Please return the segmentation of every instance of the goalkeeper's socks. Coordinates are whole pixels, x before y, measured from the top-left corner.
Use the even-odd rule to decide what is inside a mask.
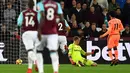
[[[58,53],[56,52],[51,52],[50,55],[52,63],[53,71],[58,73],[59,67],[59,60]]]
[[[32,69],[29,69],[28,67],[27,73],[32,73]]]

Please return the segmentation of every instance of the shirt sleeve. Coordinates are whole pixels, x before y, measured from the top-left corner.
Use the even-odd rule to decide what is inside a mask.
[[[122,31],[124,28],[122,23],[119,19],[120,26],[119,24],[119,31]]]
[[[84,55],[87,53],[80,47],[81,49],[81,54]]]
[[[44,11],[44,6],[42,2],[39,2],[37,5],[37,9],[39,12]]]
[[[40,12],[36,12],[38,13],[37,16],[38,21],[40,24],[41,16]]]
[[[68,48],[69,50],[68,54],[71,56],[72,54],[73,48],[72,50],[73,46],[71,43]]]
[[[21,12],[17,20],[17,25],[20,26],[22,25],[23,21],[23,12]]]
[[[107,23],[109,24],[109,27],[107,32],[103,34],[104,37],[110,33],[112,29],[112,23],[111,22]]]
[[[65,19],[65,26],[68,27],[69,27],[69,25],[67,21]]]
[[[58,13],[59,14],[63,14],[63,12],[60,4],[58,3],[57,2],[58,8],[57,14]]]

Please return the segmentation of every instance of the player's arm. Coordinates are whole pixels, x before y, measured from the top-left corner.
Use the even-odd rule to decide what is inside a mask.
[[[38,38],[41,42],[41,32],[45,18],[44,13],[44,11],[41,11],[40,14],[41,17],[39,21],[40,22],[38,28]]]
[[[81,54],[85,56],[92,55],[94,53],[90,52],[85,52],[82,48],[81,53]]]
[[[43,25],[41,24],[43,24],[45,19],[44,6],[42,3],[43,2],[39,2],[37,5],[38,11],[40,17],[38,18],[39,20],[38,33],[38,39],[41,40],[41,33],[42,27]]]
[[[69,48],[68,56],[70,61],[73,66],[75,63],[72,59],[73,48],[73,44],[70,44],[68,48]]]
[[[124,28],[122,23],[121,22],[121,21],[118,22],[120,22],[119,29],[120,33]]]
[[[107,31],[107,32],[100,36],[100,38],[102,38],[106,36],[111,32],[112,28],[112,26],[110,22],[109,23],[109,27]]]
[[[67,30],[66,35],[70,34],[69,33],[71,28],[70,27],[66,20],[65,20],[66,32]]]
[[[87,56],[92,54],[92,52],[86,52],[80,47],[82,49],[81,52],[82,55]]]
[[[58,11],[57,12],[60,18],[61,23],[62,22],[66,22],[64,20],[63,12],[60,4],[58,3],[57,2],[58,7]]]
[[[23,21],[23,12],[21,12],[17,20],[17,25],[20,27],[22,25]]]
[[[71,58],[73,49],[73,45],[71,43],[68,48],[69,52],[68,53],[68,57]]]
[[[37,16],[38,24],[40,24],[41,20],[41,13],[39,12],[37,12]]]
[[[97,49],[91,51],[93,52],[86,52],[81,48],[82,49],[81,52],[82,55],[86,56],[90,55],[95,54],[100,51]]]
[[[67,32],[68,30],[69,32],[71,28],[70,27],[67,21],[65,19],[65,24]]]

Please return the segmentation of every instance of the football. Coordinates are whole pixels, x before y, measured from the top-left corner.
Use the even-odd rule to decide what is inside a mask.
[[[21,59],[17,59],[16,62],[16,64],[20,65],[20,63],[21,65],[23,61]]]

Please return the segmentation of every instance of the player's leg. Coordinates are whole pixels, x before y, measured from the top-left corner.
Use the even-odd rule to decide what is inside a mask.
[[[92,60],[84,59],[84,64],[87,66],[97,66],[97,63],[93,62]]]
[[[33,62],[29,57],[28,59],[28,68],[27,73],[32,73]]]
[[[37,61],[36,61],[33,63],[35,67],[35,71],[38,72],[37,63]],[[35,50],[33,50],[36,56],[37,57],[36,53],[37,54],[36,46],[34,49]]]
[[[59,58],[57,50],[58,48],[57,49],[58,39],[58,35],[54,34],[55,35],[48,35],[47,42],[47,48],[49,49],[50,53],[50,55],[52,63],[54,73],[58,73],[59,69]]]
[[[43,57],[42,52],[44,51],[37,51],[37,55],[36,53],[37,57],[37,62],[38,72],[40,73],[44,73],[43,66]]]
[[[107,40],[108,51],[107,49],[108,53],[108,54],[111,60],[115,59],[113,57],[112,50],[114,42],[112,36],[109,36]]]
[[[119,43],[120,37],[120,35],[115,35],[114,39],[115,38],[116,39],[114,43],[115,43],[115,47],[112,49],[114,49],[115,57],[115,65],[119,64],[118,63],[118,52],[117,47]]]
[[[76,61],[76,65],[80,67],[85,66],[84,62],[84,58],[80,57],[80,58],[77,57]]]
[[[58,38],[60,42],[60,48],[62,51],[62,53],[66,54],[67,52],[66,53],[67,48],[66,50],[67,42],[66,36],[59,36]]]
[[[36,54],[37,58],[37,62],[38,72],[40,73],[44,73],[43,64],[44,66],[43,61],[43,53],[42,55],[43,51],[43,50],[45,46],[46,40],[46,36],[44,36],[46,35],[42,36],[42,38],[41,42],[37,39],[36,43],[37,41],[36,45],[37,53]]]
[[[24,32],[22,36],[22,39],[26,49],[28,53],[28,61],[29,65],[28,63],[29,67],[28,65],[28,70],[33,69],[31,68],[32,66],[34,61],[36,61],[36,56],[33,50],[34,50],[34,48],[33,44],[34,44],[32,36],[30,32]],[[31,71],[26,71],[29,73],[31,73]],[[32,61],[33,61],[33,62],[32,63]]]
[[[108,54],[111,60],[111,65],[112,67],[115,61],[115,57],[114,59],[112,52],[112,48],[114,47],[114,42],[115,38],[114,40],[113,36],[110,36],[108,40],[107,47],[108,45],[108,51],[107,49],[108,53]]]

